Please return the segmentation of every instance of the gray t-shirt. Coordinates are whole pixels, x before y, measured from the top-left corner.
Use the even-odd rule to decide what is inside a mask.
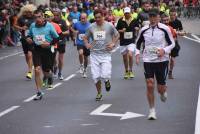
[[[101,55],[105,55],[109,54],[110,56],[111,52],[107,50],[106,49],[106,45],[109,45],[107,44],[112,43],[113,36],[117,36],[118,32],[114,26],[110,23],[106,21],[105,20],[102,26],[99,26],[95,23],[91,24],[86,33],[86,37],[87,35],[88,39],[91,39],[90,42],[91,45],[93,46],[91,50],[91,53]]]

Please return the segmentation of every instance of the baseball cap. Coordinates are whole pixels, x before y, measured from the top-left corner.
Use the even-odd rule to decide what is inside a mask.
[[[130,13],[131,11],[132,10],[128,7],[125,7],[124,9],[124,13]]]
[[[62,12],[65,13],[66,13],[66,8],[62,9]]]
[[[53,17],[54,16],[52,12],[50,11],[45,11],[44,15],[46,15],[50,17]]]

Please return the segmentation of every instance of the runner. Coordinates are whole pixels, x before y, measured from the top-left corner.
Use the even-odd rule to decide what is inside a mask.
[[[30,26],[34,21],[33,13],[36,8],[34,5],[30,4],[31,5],[26,5],[23,7],[22,7],[18,16],[19,18],[18,17],[16,28],[21,31],[21,40],[23,51],[25,56],[26,62],[28,66],[28,72],[26,74],[26,78],[28,79],[32,79],[32,65],[33,67],[32,54],[33,46],[27,43],[26,38],[27,34],[29,30],[28,30]]]
[[[166,78],[168,70],[169,54],[171,50],[175,45],[174,40],[171,33],[169,29],[166,25],[159,23],[158,18],[159,13],[158,9],[152,9],[149,11],[149,15],[150,25],[145,26],[140,30],[138,38],[136,42],[136,61],[137,65],[139,62],[140,56],[140,50],[142,42],[144,42],[143,58],[144,64],[144,74],[146,79],[147,93],[147,97],[150,109],[148,117],[149,120],[153,120],[157,119],[156,114],[154,100],[154,86],[155,80],[154,75],[155,75],[157,82],[157,88],[160,95],[161,101],[165,102],[167,98],[167,93]]]
[[[59,37],[54,28],[52,24],[44,20],[43,12],[39,10],[36,10],[34,13],[34,17],[36,18],[35,23],[32,23],[29,30],[30,30],[28,34],[28,38],[26,39],[29,44],[34,44],[33,56],[33,60],[35,72],[35,80],[37,93],[35,98],[33,99],[36,100],[41,100],[43,95],[43,94],[41,91],[42,81],[40,77],[42,72],[41,70],[41,66],[43,71],[44,71],[44,75],[49,78],[52,77],[52,68],[54,60],[53,51],[54,46],[58,40],[58,36]]]
[[[82,39],[85,34],[86,31],[90,25],[90,24],[87,20],[87,15],[86,13],[82,13],[80,17],[80,19],[81,21],[74,24],[73,28],[71,29],[76,35],[76,44],[79,55],[80,68],[80,72],[85,79],[87,76],[86,70],[87,70],[88,61],[88,57],[90,54],[90,50],[85,47],[84,44],[83,39]]]
[[[54,17],[53,22],[57,23],[61,27],[62,33],[62,37],[61,35],[60,40],[58,44],[58,53],[59,53],[58,58],[58,77],[61,81],[62,80],[64,79],[62,74],[62,70],[64,65],[64,57],[66,46],[67,35],[69,35],[69,31],[65,21],[61,18],[61,11],[59,9],[55,9],[53,12]],[[55,66],[54,69],[54,75],[56,75],[57,73],[57,66]]]
[[[179,56],[180,46],[178,42],[178,39],[176,39],[175,42],[175,46],[172,50],[170,56],[170,62],[169,69],[168,78],[170,79],[174,79],[173,72],[172,74],[173,70],[173,69],[175,65],[175,58]],[[177,14],[175,9],[171,9],[170,12],[170,17],[171,21],[170,21],[169,25],[177,31],[177,32],[182,33],[183,28],[182,25],[181,21],[177,19]]]
[[[105,83],[105,85],[106,91],[110,91],[111,85],[109,80],[111,77],[111,70],[112,66],[111,61],[111,51],[115,45],[119,37],[119,35],[117,31],[112,24],[104,20],[104,15],[102,10],[96,10],[94,13],[95,18],[96,22],[92,24],[91,25],[86,33],[86,36],[83,37],[86,48],[92,49],[91,50],[90,60],[91,64],[91,70],[92,76],[96,86],[97,92],[96,101],[100,101],[102,99],[101,86],[101,79],[103,79]],[[91,38],[92,42],[88,42]]]
[[[57,23],[52,22],[53,18],[54,17],[52,12],[50,11],[46,11],[44,14],[45,19],[46,21],[51,23],[55,29],[57,33],[59,36],[59,37],[62,36],[62,31],[60,27]],[[52,89],[53,87],[53,80],[52,75],[49,77],[44,75],[43,80],[43,87],[48,87],[48,89]],[[52,70],[55,64],[56,64],[55,62],[56,58],[56,54],[58,45],[56,43],[54,46],[53,55],[54,63],[52,67],[51,68]],[[53,72],[53,70],[50,71]]]
[[[117,29],[120,34],[120,51],[123,57],[123,61],[125,69],[124,79],[134,78],[135,76],[135,75],[132,69],[133,69],[133,52],[135,51],[135,47],[136,31],[137,30],[139,29],[139,25],[137,21],[132,18],[131,13],[131,9],[129,7],[125,7],[127,8],[124,8],[124,17],[120,18],[117,24]]]

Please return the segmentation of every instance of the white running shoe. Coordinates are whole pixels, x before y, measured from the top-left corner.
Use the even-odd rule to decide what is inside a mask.
[[[82,65],[80,65],[79,72],[81,74],[85,73],[84,72],[84,66]]]
[[[155,109],[150,109],[148,117],[148,120],[156,120],[157,119]]]
[[[83,78],[87,78],[87,74],[85,70],[82,75]]]
[[[162,102],[166,102],[167,98],[167,92],[165,91],[164,93],[160,95],[160,98]]]

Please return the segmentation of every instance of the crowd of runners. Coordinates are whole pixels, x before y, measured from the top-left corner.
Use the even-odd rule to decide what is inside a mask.
[[[177,17],[177,12],[176,8],[168,6],[168,4],[161,0],[157,2],[131,0],[115,3],[110,1],[106,4],[102,3],[95,3],[87,1],[77,4],[70,4],[70,6],[65,3],[61,7],[52,4],[50,7],[44,6],[37,7],[30,3],[22,6],[19,12],[14,18],[13,24],[13,29],[19,33],[22,46],[24,52],[27,69],[26,76],[27,79],[31,80],[34,74],[35,78],[36,92],[36,96],[33,100],[41,100],[43,96],[42,88],[53,88],[53,83],[54,79],[63,80],[64,56],[66,49],[66,44],[73,42],[74,47],[77,47],[78,57],[80,65],[79,71],[83,78],[87,78],[88,62],[91,66],[91,72],[97,92],[96,101],[100,101],[102,98],[102,83],[104,83],[106,91],[110,92],[111,86],[111,82],[110,82],[112,70],[111,56],[112,50],[118,46],[123,60],[124,68],[124,80],[135,78],[133,59],[136,59],[135,63],[139,64],[141,57],[142,57],[147,90],[147,98],[150,109],[148,119],[153,120],[157,119],[154,103],[154,87],[156,87],[160,96],[161,101],[165,102],[167,99],[167,93],[166,78],[173,79],[173,69],[175,65],[175,58],[179,55],[180,46],[178,42],[178,36],[186,35],[184,34],[181,21]],[[1,18],[0,20],[2,26]]]

